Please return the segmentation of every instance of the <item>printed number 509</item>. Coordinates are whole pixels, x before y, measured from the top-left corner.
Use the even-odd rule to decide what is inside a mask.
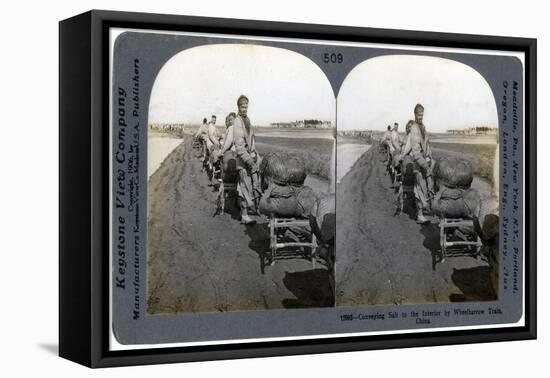
[[[342,53],[324,53],[323,58],[324,63],[343,63],[344,58]]]

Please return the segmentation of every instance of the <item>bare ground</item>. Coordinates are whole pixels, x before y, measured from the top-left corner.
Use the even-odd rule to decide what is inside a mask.
[[[495,300],[495,294],[490,284],[488,264],[484,261],[465,256],[449,258],[443,263],[435,263],[439,248],[439,229],[436,223],[425,226],[416,224],[411,207],[401,214],[394,217],[395,197],[390,187],[391,182],[375,145],[359,159],[337,187],[336,292],[336,306],[352,306],[390,304],[442,303],[456,301],[472,301]]]
[[[157,313],[231,311],[318,307],[327,305],[331,301],[326,268],[317,264],[314,270],[310,261],[299,257],[278,262],[273,266],[262,267],[262,257],[269,245],[265,218],[256,217],[258,223],[252,227],[240,224],[236,210],[213,217],[217,192],[209,184],[206,174],[201,172],[201,164],[196,151],[191,148],[190,138],[186,138],[164,161],[156,172],[150,177],[148,187],[148,313]]]

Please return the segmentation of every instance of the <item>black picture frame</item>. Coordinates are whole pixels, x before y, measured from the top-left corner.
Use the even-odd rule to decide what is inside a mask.
[[[59,126],[60,185],[59,264],[59,356],[90,367],[101,367],[288,355],[489,342],[534,339],[537,333],[536,302],[536,141],[537,39],[319,25],[105,11],[93,10],[60,22],[59,27]],[[521,327],[415,333],[234,344],[109,351],[109,226],[109,54],[109,31],[111,27],[294,38],[341,41],[516,51],[525,53],[525,191],[530,194],[525,197],[525,325]]]

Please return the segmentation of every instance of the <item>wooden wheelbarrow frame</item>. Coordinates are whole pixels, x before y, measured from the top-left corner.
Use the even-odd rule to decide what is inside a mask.
[[[306,227],[310,228],[310,223],[308,219],[298,218],[283,218],[271,216],[269,220],[270,244],[270,248],[269,265],[273,266],[277,260],[278,254],[278,250],[289,248],[298,248],[302,247],[309,248],[311,252],[310,257],[313,269],[315,269],[317,256],[316,257],[317,243],[316,238],[310,229],[311,242],[283,242],[279,241],[280,229],[292,227]]]
[[[477,258],[481,258],[481,249],[482,243],[480,238],[475,229],[474,223],[474,219],[456,218],[442,218],[439,223],[440,235],[440,263],[444,262],[446,257],[452,257],[468,255]],[[453,229],[457,229],[459,228],[464,228],[471,229],[471,234],[475,236],[475,240],[469,241],[447,241],[447,231]],[[464,253],[464,251],[469,249],[471,253]]]

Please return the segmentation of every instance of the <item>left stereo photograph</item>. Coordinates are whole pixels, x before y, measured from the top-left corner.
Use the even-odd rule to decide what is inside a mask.
[[[323,46],[256,39],[238,39],[227,36],[204,36],[186,33],[152,33],[111,29],[112,57],[111,119],[112,177],[112,259],[113,329],[116,340],[122,344],[144,341],[140,321],[144,318],[165,320],[170,314],[176,322],[180,314],[214,313],[219,318],[220,313],[335,307],[335,217],[336,102],[332,85],[325,73],[309,55],[322,56]],[[176,331],[168,331],[165,341],[175,341],[174,336],[187,338],[179,326]],[[203,338],[194,327],[184,327],[190,341]],[[234,329],[227,323],[220,331]]]

